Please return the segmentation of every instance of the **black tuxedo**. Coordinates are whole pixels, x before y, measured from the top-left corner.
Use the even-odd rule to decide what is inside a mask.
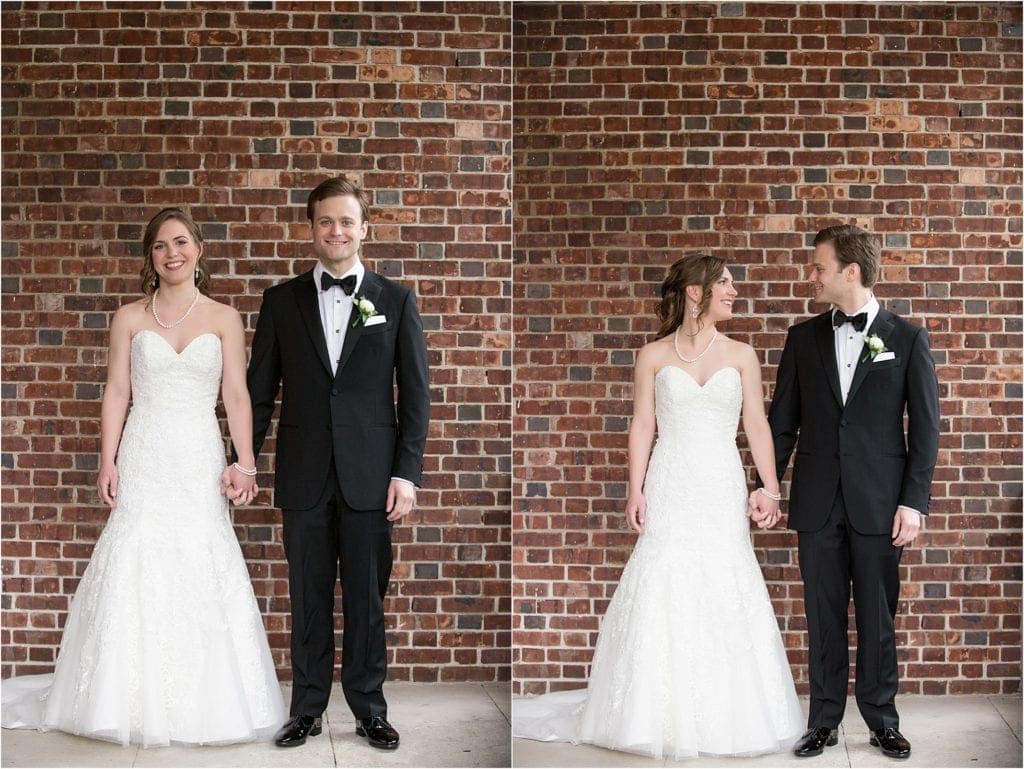
[[[775,390],[769,414],[780,481],[796,446],[788,512],[790,527],[799,532],[800,563],[808,623],[811,697],[809,727],[836,727],[842,719],[848,680],[847,609],[852,581],[858,632],[856,690],[858,705],[870,729],[899,726],[894,703],[898,680],[893,621],[899,594],[899,561],[902,549],[892,545],[891,531],[897,506],[904,505],[927,515],[940,432],[936,374],[926,331],[881,308],[867,334],[877,334],[894,355],[889,361],[858,360],[846,403],[842,402],[831,311],[790,328],[779,365]]]
[[[266,290],[258,318],[247,377],[254,415],[254,446],[257,456],[269,427],[279,386],[283,388],[277,438],[274,501],[282,509],[292,608],[293,715],[319,716],[327,706],[333,672],[334,644],[333,595],[340,564],[344,622],[342,685],[356,718],[387,714],[381,689],[386,670],[383,605],[391,568],[390,526],[384,509],[391,476],[420,484],[429,412],[429,384],[422,326],[412,291],[367,270],[357,294],[371,301],[386,322],[347,328],[336,374],[332,374],[312,271]]]

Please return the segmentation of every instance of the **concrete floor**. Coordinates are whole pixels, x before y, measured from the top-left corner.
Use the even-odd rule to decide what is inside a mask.
[[[545,743],[522,739],[513,740],[514,767],[799,767],[806,769],[817,767],[1015,767],[1022,767],[1022,701],[1020,695],[1008,696],[900,696],[897,701],[901,718],[901,731],[913,745],[911,757],[902,761],[890,759],[868,744],[869,733],[850,698],[844,723],[840,729],[840,742],[816,758],[798,759],[788,752],[749,758],[700,758],[681,761],[658,760],[590,746],[565,743]],[[805,713],[807,708],[806,698],[801,698]]]
[[[389,720],[401,734],[401,745],[393,752],[373,748],[354,733],[354,721],[338,688],[324,717],[324,734],[310,738],[304,746],[288,749],[277,748],[271,741],[214,747],[125,748],[115,744],[54,732],[3,729],[0,753],[4,767],[510,767],[510,687],[508,683],[480,684],[463,683],[417,684],[396,682],[384,685],[389,705]],[[285,686],[285,703],[291,694]]]

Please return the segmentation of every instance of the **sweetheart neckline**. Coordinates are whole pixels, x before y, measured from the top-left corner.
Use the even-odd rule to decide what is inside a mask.
[[[739,369],[734,366],[723,366],[716,370],[705,380],[703,384],[697,382],[696,378],[684,369],[679,366],[671,364],[666,364],[657,371],[655,377],[659,375],[667,369],[675,369],[679,371],[683,374],[700,389],[702,390],[720,373],[726,370],[730,370],[734,371],[739,375]]]
[[[219,336],[214,332],[202,332],[194,337],[179,351],[166,339],[158,333],[150,329],[142,329],[135,334],[132,338],[132,344],[142,333],[148,333],[162,340],[170,350],[174,352],[177,357],[181,357],[199,338],[206,336],[213,336],[219,339]]]

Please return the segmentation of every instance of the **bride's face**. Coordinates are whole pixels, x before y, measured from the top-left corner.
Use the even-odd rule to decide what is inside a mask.
[[[715,322],[731,319],[733,312],[733,304],[738,294],[734,285],[732,276],[728,268],[724,268],[722,275],[711,287],[711,296],[708,306],[707,313],[708,319]]]
[[[164,222],[159,229],[153,244],[151,254],[154,268],[159,276],[162,285],[174,285],[179,283],[194,282],[194,274],[202,249],[195,241],[190,232],[183,222],[172,218]]]

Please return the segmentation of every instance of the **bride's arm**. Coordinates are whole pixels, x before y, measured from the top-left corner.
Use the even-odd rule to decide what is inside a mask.
[[[627,520],[631,528],[643,534],[646,509],[646,503],[643,493],[643,486],[655,433],[656,425],[655,405],[653,353],[648,346],[641,349],[638,354],[634,374],[633,413],[629,434],[628,447],[629,489],[626,510]]]
[[[244,329],[240,314],[232,308],[224,308],[225,320],[222,331],[223,368],[222,375],[222,398],[226,412],[229,433],[238,458],[236,463],[246,469],[256,469],[252,438],[252,417],[251,402],[246,383],[246,359]],[[242,473],[232,464],[225,474],[232,488],[227,493],[236,504],[249,504],[258,492],[254,476]]]
[[[771,495],[778,496],[780,488],[775,469],[774,445],[770,426],[765,413],[760,363],[753,348],[744,345],[741,374],[743,397],[742,418],[743,426],[758,474],[763,481],[765,491]],[[770,519],[772,525],[778,517],[778,501],[762,494],[759,503],[763,509],[771,513]]]
[[[116,504],[118,477],[116,457],[131,395],[130,362],[131,333],[130,306],[124,306],[116,312],[111,322],[107,367],[107,378],[101,405],[100,434],[100,467],[97,482],[97,488],[102,501],[112,507]]]

